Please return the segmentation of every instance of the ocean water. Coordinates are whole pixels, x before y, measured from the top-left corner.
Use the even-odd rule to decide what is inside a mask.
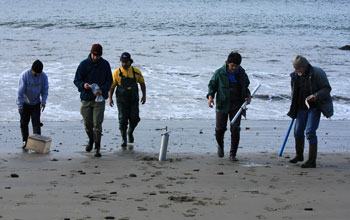
[[[349,84],[350,64],[350,52],[337,49],[350,43],[350,13],[348,0],[200,0],[136,0],[126,1],[112,0],[108,1],[30,0],[19,0],[9,1],[1,0],[0,17],[0,74],[2,81],[0,92],[0,121],[19,121],[16,103],[18,78],[23,71],[30,68],[33,61],[39,58],[44,64],[44,71],[48,74],[50,87],[47,106],[42,116],[42,121],[73,121],[82,119],[79,113],[80,102],[79,94],[73,82],[76,69],[80,62],[88,56],[92,44],[99,43],[104,47],[103,57],[110,62],[113,71],[120,66],[119,57],[122,52],[127,51],[131,53],[137,67],[141,69],[145,78],[147,89],[147,101],[145,105],[140,105],[141,118],[148,119],[192,118],[197,119],[213,119],[215,115],[213,109],[208,108],[206,96],[208,83],[214,71],[223,65],[230,51],[239,51],[243,57],[242,65],[250,77],[252,91],[260,82],[262,86],[248,108],[247,117],[251,119],[285,120],[290,104],[290,81],[289,74],[293,71],[292,62],[296,54],[301,54],[308,58],[311,64],[323,68],[326,72],[331,85],[335,111],[334,120],[350,120],[350,88]],[[106,106],[105,119],[117,119],[117,108]]]

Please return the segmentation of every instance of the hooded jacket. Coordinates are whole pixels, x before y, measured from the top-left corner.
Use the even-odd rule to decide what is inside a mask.
[[[78,89],[81,94],[80,95],[81,100],[88,101],[92,101],[96,98],[91,89],[85,89],[84,86],[85,83],[89,83],[90,85],[94,83],[98,85],[102,91],[102,95],[106,100],[108,97],[108,93],[113,81],[112,76],[111,70],[109,62],[105,60],[102,57],[95,63],[92,61],[90,53],[88,57],[81,62],[77,69],[74,80],[74,83]]]
[[[19,109],[23,109],[24,102],[25,103],[30,105],[34,105],[39,103],[46,104],[46,102],[48,95],[48,91],[49,87],[48,78],[45,72],[41,72],[39,76],[33,76],[31,68],[21,74],[19,81],[18,94],[18,107]],[[41,95],[41,100],[40,98]]]
[[[230,99],[229,80],[227,74],[227,69],[226,64],[217,70],[216,70],[210,81],[208,85],[208,91],[207,98],[211,95],[214,99],[216,94],[216,112],[224,113],[228,113],[229,111]],[[238,83],[240,87],[241,91],[241,97],[242,105],[248,96],[250,92],[248,88],[250,83],[249,79],[244,69],[240,66],[239,67],[239,72]]]
[[[310,86],[310,92],[317,97],[316,102],[316,108],[321,111],[324,116],[328,118],[333,115],[333,106],[332,99],[330,94],[331,88],[325,72],[320,68],[309,65],[309,73],[308,78]],[[291,80],[291,87],[292,93],[291,98],[292,100],[289,112],[288,111],[287,115],[294,119],[297,117],[297,110],[298,112],[297,103],[297,88],[296,83],[298,83],[298,73],[294,72],[290,74]]]

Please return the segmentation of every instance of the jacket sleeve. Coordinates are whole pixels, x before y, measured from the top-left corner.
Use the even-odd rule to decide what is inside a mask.
[[[316,99],[326,99],[330,93],[331,89],[331,87],[329,83],[328,79],[324,71],[320,71],[315,80],[316,80],[317,87],[319,88],[318,91],[316,91],[314,95],[318,98]]]
[[[75,76],[74,81],[73,81],[76,86],[77,87],[79,92],[83,90],[84,90],[84,86],[85,82],[83,80],[83,69],[82,64],[81,62],[77,69]]]
[[[290,118],[295,119],[297,116],[297,111],[296,100],[295,100],[296,98],[294,93],[294,89],[295,79],[296,81],[295,76],[295,72],[294,72],[290,74],[291,80],[290,79],[291,91],[291,103],[289,111],[287,114]]]
[[[249,89],[250,81],[248,75],[246,75],[246,92],[247,90],[246,98],[250,97],[251,95],[251,93]]]
[[[18,88],[18,96],[17,100],[18,104],[18,109],[23,109],[24,99],[24,93],[26,89],[27,84],[26,83],[25,74],[22,74],[19,79]]]
[[[46,74],[45,74],[43,78],[43,84],[41,89],[42,103],[42,104],[46,104],[46,102],[48,95],[49,84],[48,83],[48,78]]]
[[[216,92],[217,94],[218,84],[218,72],[216,71],[209,82],[208,87],[208,93],[206,97],[209,98],[209,96],[212,96],[214,99],[215,97]]]

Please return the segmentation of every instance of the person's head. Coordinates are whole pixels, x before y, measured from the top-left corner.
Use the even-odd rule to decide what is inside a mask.
[[[300,55],[297,55],[293,62],[293,66],[295,70],[296,73],[300,76],[305,73],[307,72],[309,64],[308,60],[304,57]]]
[[[38,76],[42,73],[43,67],[43,63],[39,60],[35,60],[37,61],[34,61],[31,68],[33,76],[34,74],[34,76]]]
[[[231,52],[228,56],[227,61],[226,59],[226,64],[228,68],[231,72],[235,72],[237,70],[241,63],[242,59],[241,55],[237,52]]]
[[[91,54],[91,58],[94,63],[95,63],[101,58],[103,50],[101,45],[99,44],[94,44],[94,46],[93,44],[90,52]]]
[[[131,55],[127,52],[123,52],[120,57],[121,64],[124,69],[128,69],[131,65],[133,63],[133,59],[131,59]]]

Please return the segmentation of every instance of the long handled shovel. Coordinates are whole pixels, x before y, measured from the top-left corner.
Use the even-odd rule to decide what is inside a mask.
[[[282,155],[283,152],[287,141],[292,127],[294,122],[294,119],[292,119],[290,124],[286,135],[281,149],[279,155],[279,156],[283,156]]]

